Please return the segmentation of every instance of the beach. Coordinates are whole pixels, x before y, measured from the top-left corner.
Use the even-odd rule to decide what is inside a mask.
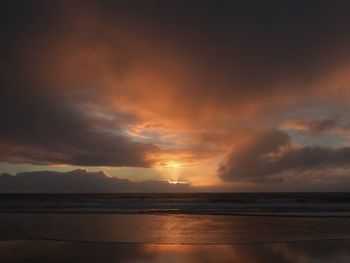
[[[0,221],[0,262],[74,262],[78,261],[91,262],[253,262],[328,262],[349,262],[350,256],[348,249],[350,242],[350,217],[262,216],[202,215],[111,214],[25,213],[2,213]]]
[[[350,261],[350,217],[349,212],[350,194],[346,193],[215,193],[131,194],[0,194],[0,262],[82,262],[183,263],[205,262],[210,263],[242,262],[253,263],[265,262],[280,263],[341,263]]]
[[[1,262],[94,262],[147,263],[160,263],[164,262],[175,263],[198,263],[202,262],[209,263],[213,262],[218,263],[237,263],[241,262],[254,263],[312,263],[316,262],[321,263],[345,263],[350,261],[350,253],[348,252],[349,242],[340,241],[336,241],[301,243],[285,243],[265,245],[176,245],[132,244],[113,244],[60,242],[36,241],[32,242],[24,241],[0,241],[1,253]]]

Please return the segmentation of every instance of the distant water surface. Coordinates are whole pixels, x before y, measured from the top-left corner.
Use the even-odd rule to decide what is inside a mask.
[[[242,213],[247,214],[251,213],[255,214],[264,213],[297,214],[301,215],[306,214],[323,214],[336,213],[339,215],[345,215],[350,214],[350,193],[186,193],[160,194],[155,194],[0,194],[0,212],[20,212],[93,213],[170,213],[197,214],[237,214]]]

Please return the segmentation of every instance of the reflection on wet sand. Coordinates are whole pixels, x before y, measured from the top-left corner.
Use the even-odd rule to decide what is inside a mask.
[[[145,245],[144,250],[152,253],[154,257],[151,262],[170,262],[175,263],[186,262],[190,263],[211,262],[218,262],[227,263],[231,262],[260,263],[309,263],[313,262],[324,263],[333,263],[350,262],[350,253],[348,250],[350,243],[349,241],[322,241],[320,242],[294,243],[292,244],[285,243],[264,245],[215,245],[194,246],[174,245]]]
[[[311,240],[350,239],[350,218],[324,218],[290,217],[236,216],[182,215],[126,215],[104,214],[1,214],[0,221],[0,240],[18,240],[22,239],[76,241],[135,243],[180,244],[244,244],[278,242]]]
[[[61,242],[45,241],[0,241],[0,262],[108,262],[131,263],[141,262],[148,263],[237,263],[243,262],[248,263],[340,263],[350,262],[349,241],[321,241],[289,244],[285,243],[265,245],[175,245],[137,244],[112,244],[90,243]]]
[[[346,263],[350,262],[350,218],[320,218],[232,216],[184,215],[149,215],[71,214],[2,214],[0,218],[0,262],[61,262],[107,262],[130,263],[261,263]],[[328,239],[337,239],[332,241]]]

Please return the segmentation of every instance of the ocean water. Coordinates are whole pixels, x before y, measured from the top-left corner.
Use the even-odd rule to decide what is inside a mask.
[[[350,194],[346,193],[222,193],[199,194],[194,194],[0,194],[0,262],[105,262],[138,263],[226,263],[230,262],[263,263],[350,263]]]
[[[329,215],[333,214],[347,216],[350,211],[350,193],[209,193],[135,194],[128,194],[0,194],[0,212],[43,212],[66,213],[121,213],[150,214],[154,213],[177,214],[254,214],[315,215]]]

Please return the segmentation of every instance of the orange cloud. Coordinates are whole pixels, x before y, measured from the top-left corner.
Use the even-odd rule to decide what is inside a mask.
[[[273,13],[263,5],[251,10],[241,3],[203,4],[201,9],[179,3],[173,6],[165,3],[142,4],[85,2],[65,2],[51,5],[39,4],[33,7],[39,14],[35,18],[30,11],[22,15],[29,23],[18,21],[8,36],[10,44],[3,49],[6,56],[2,83],[1,116],[8,124],[0,132],[0,141],[5,142],[0,150],[3,161],[54,163],[81,165],[129,166],[155,167],[173,160],[189,165],[216,160],[248,144],[251,137],[257,136],[259,130],[280,128],[287,123],[295,128],[295,121],[316,104],[322,105],[325,101],[338,105],[341,112],[348,108],[349,36],[339,26],[350,24],[347,14],[337,12],[337,19],[328,7],[320,6],[318,10],[323,18],[304,16],[309,7],[303,5],[297,10],[276,6]],[[328,123],[303,123],[303,127],[320,129]],[[314,114],[323,119],[325,113],[320,110]],[[217,10],[219,17],[212,17],[212,10]],[[287,14],[276,18],[275,13]]]

